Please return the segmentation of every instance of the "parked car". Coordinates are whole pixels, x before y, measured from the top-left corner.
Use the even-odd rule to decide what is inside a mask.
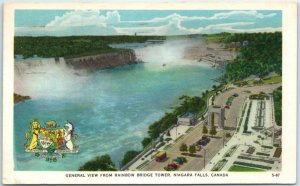
[[[178,169],[179,168],[179,164],[176,162],[172,162],[168,164],[168,167],[175,169]]]
[[[182,159],[178,158],[174,159],[173,161],[178,163],[179,165],[183,165],[183,163],[184,163]]]
[[[160,151],[162,152],[158,152],[155,157],[155,159],[158,163],[159,162],[163,160],[167,157],[167,155],[165,151]]]
[[[210,142],[210,138],[207,136],[203,135],[201,139],[198,141],[197,142],[198,145],[204,146]]]
[[[232,96],[236,97],[240,96],[236,93],[235,92]]]

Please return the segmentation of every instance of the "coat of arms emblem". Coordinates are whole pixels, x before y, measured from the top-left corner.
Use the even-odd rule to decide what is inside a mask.
[[[79,150],[79,146],[75,143],[77,143],[78,135],[73,132],[75,128],[73,123],[69,121],[66,122],[63,127],[59,127],[56,122],[57,121],[52,120],[46,121],[43,127],[38,120],[35,119],[30,122],[30,131],[25,133],[25,138],[26,142],[24,146],[25,151],[35,153],[35,157],[42,157],[46,159],[46,161],[52,162],[56,162],[58,158],[64,158],[65,154],[72,153],[77,153]]]

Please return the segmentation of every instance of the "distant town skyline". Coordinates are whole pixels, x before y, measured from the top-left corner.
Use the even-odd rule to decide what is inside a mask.
[[[43,36],[47,35],[52,36],[87,35],[174,35],[199,34],[205,34],[225,32],[239,33],[240,32],[270,32],[281,31],[282,27],[282,11],[234,10],[148,10],[15,10],[15,35],[20,36]]]

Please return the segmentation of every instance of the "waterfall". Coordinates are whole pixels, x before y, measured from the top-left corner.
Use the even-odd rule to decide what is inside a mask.
[[[199,44],[200,40],[184,39],[176,39],[172,40],[167,40],[161,44],[151,44],[144,47],[134,48],[138,60],[140,60],[146,62],[160,64],[166,64],[182,62],[185,56],[186,48],[189,47],[196,45],[194,44]]]
[[[27,95],[33,98],[45,97],[56,97],[65,96],[71,91],[69,87],[73,86],[80,80],[84,79],[84,77],[80,77],[78,72],[66,65],[64,58],[27,58],[29,59],[15,60],[14,65],[14,92],[23,95]]]

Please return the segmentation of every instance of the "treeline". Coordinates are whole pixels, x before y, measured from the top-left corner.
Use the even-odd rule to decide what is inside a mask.
[[[185,96],[183,96],[179,99],[181,99],[181,104],[178,106],[174,108],[173,112],[167,113],[159,120],[150,125],[148,129],[148,133],[149,137],[153,140],[159,137],[160,134],[173,125],[177,123],[177,117],[185,113],[193,113],[198,114],[205,109],[206,105],[206,101],[201,98],[197,96],[193,97]],[[145,145],[147,144],[142,144]]]
[[[223,38],[223,42],[227,44],[234,42],[239,42],[248,41],[248,45],[240,48],[240,51],[237,57],[227,65],[225,74],[224,79],[228,81],[234,81],[242,79],[247,77],[251,75],[257,75],[260,77],[266,76],[269,73],[274,71],[280,74],[282,73],[282,32],[276,32],[274,33],[254,33],[232,34],[228,35]]]
[[[275,110],[275,120],[277,124],[277,125],[282,126],[282,87],[279,87],[279,88],[273,91],[274,106]]]
[[[148,129],[148,136],[143,139],[141,143],[142,143],[143,149],[144,149],[154,141],[165,131],[173,125],[177,123],[177,118],[178,116],[188,112],[197,114],[201,114],[204,110],[206,107],[206,101],[199,97],[195,96],[196,97],[192,97],[186,96],[185,95],[180,97],[181,103],[180,105],[174,108],[173,112],[165,113],[165,115],[159,120],[150,125]],[[123,158],[121,166],[125,165],[137,156],[140,152],[141,151],[135,151],[131,150],[126,152]]]
[[[74,36],[60,37],[44,36],[40,37],[22,36],[16,36],[14,39],[14,55],[21,55],[25,58],[32,57],[36,55],[39,57],[71,57],[81,55],[89,55],[110,52],[118,51],[121,49],[115,49],[110,47],[109,44],[116,43],[121,43],[144,42],[150,39],[165,39],[165,36]]]
[[[117,171],[113,162],[112,161],[110,156],[106,154],[107,155],[98,156],[91,160],[85,163],[84,165],[80,166],[79,171]]]
[[[160,135],[163,132],[173,125],[177,123],[177,116],[181,115],[188,112],[197,114],[198,116],[204,112],[206,108],[206,100],[209,96],[211,92],[207,91],[202,93],[202,97],[194,96],[196,97],[191,97],[184,95],[179,98],[181,101],[180,105],[174,108],[173,112],[167,113],[159,120],[150,125],[148,129],[148,137],[146,137],[141,141],[143,148],[146,148],[151,142],[156,140]],[[111,171],[116,170],[115,166],[111,160],[109,155],[102,155],[104,156],[99,156],[87,162],[78,169],[81,171],[95,171],[99,170],[101,171],[106,170]],[[124,166],[137,156],[141,151],[130,150],[125,153],[123,158],[121,162],[121,166]],[[218,86],[214,85],[213,87],[214,91],[218,91],[221,87],[221,85]]]

